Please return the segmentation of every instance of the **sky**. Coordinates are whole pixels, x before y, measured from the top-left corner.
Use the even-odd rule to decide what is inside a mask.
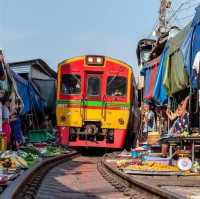
[[[86,54],[94,54],[105,55],[122,60],[132,66],[137,77],[138,71],[136,53],[137,44],[140,39],[145,38],[150,35],[155,24],[158,18],[160,0],[33,0],[0,0],[1,4],[0,11],[0,46],[4,51],[7,61],[10,62],[41,58],[55,70],[57,69],[57,64],[65,59]],[[175,11],[178,6],[177,2],[173,8]],[[182,19],[174,18],[175,21],[179,21]],[[180,3],[181,0],[175,0]],[[191,18],[191,12],[188,18]],[[184,20],[188,20],[186,17]],[[183,11],[184,16],[186,16]]]

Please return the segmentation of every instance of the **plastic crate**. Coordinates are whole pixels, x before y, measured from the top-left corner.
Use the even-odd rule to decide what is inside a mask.
[[[48,130],[44,129],[41,129],[37,130],[31,130],[28,132],[28,136],[29,142],[34,143],[36,143],[47,142],[49,137],[48,136],[48,132],[49,134]]]

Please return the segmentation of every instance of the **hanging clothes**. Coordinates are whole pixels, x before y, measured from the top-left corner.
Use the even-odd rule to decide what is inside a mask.
[[[143,96],[144,94],[144,99],[151,100],[153,99],[153,95],[156,79],[158,71],[159,58],[157,58],[153,60],[146,65],[148,66],[145,66],[141,71],[140,73],[143,77],[144,75],[144,91]]]
[[[190,28],[190,25],[188,25],[174,37],[169,39],[169,40],[166,45],[167,47],[168,45],[168,53],[166,56],[167,61],[165,61],[166,67],[163,83],[166,88],[168,95],[171,96],[175,93],[176,93],[188,87],[189,85],[189,80],[188,75],[184,67],[183,55],[180,49],[183,42]]]

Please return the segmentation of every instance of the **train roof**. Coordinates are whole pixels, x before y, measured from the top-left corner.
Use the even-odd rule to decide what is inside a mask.
[[[133,71],[133,70],[132,66],[131,66],[125,62],[122,61],[118,59],[107,56],[99,55],[84,55],[80,56],[74,57],[67,59],[64,60],[57,65],[59,65],[73,61],[80,59],[83,59],[87,56],[101,56],[107,58],[105,59],[109,59],[128,68]]]

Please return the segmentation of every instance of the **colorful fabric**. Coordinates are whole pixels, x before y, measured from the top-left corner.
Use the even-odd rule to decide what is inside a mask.
[[[11,134],[11,129],[10,125],[8,121],[4,121],[2,125],[3,136],[5,139],[7,144],[11,143],[10,142]]]
[[[149,91],[147,96],[145,97],[148,99],[152,99],[153,97],[153,93],[155,85],[157,75],[158,69],[158,64],[156,64],[152,66],[151,71],[150,79],[149,86]]]
[[[142,69],[141,74],[142,75],[144,76],[144,89],[143,96],[144,94],[144,99],[152,100],[153,96],[154,89],[157,75],[158,71],[158,67],[159,59],[156,59],[152,61],[153,62],[148,63],[148,65]]]
[[[141,72],[141,75],[144,76],[144,84],[143,95],[146,96],[148,95],[148,91],[149,87],[148,87],[150,80],[150,67],[145,67],[147,68],[143,68]]]
[[[153,99],[156,104],[158,104],[162,105],[166,103],[167,103],[168,95],[167,96],[167,91],[164,85],[163,86],[163,81],[165,73],[165,72],[166,61],[168,61],[167,56],[168,50],[167,46],[166,49],[165,47],[161,56],[160,63],[159,63],[157,76],[153,93]]]
[[[178,117],[177,121],[176,119],[175,128],[174,129],[175,133],[182,133],[183,131],[188,129],[189,119],[189,114],[187,113],[182,117]]]

